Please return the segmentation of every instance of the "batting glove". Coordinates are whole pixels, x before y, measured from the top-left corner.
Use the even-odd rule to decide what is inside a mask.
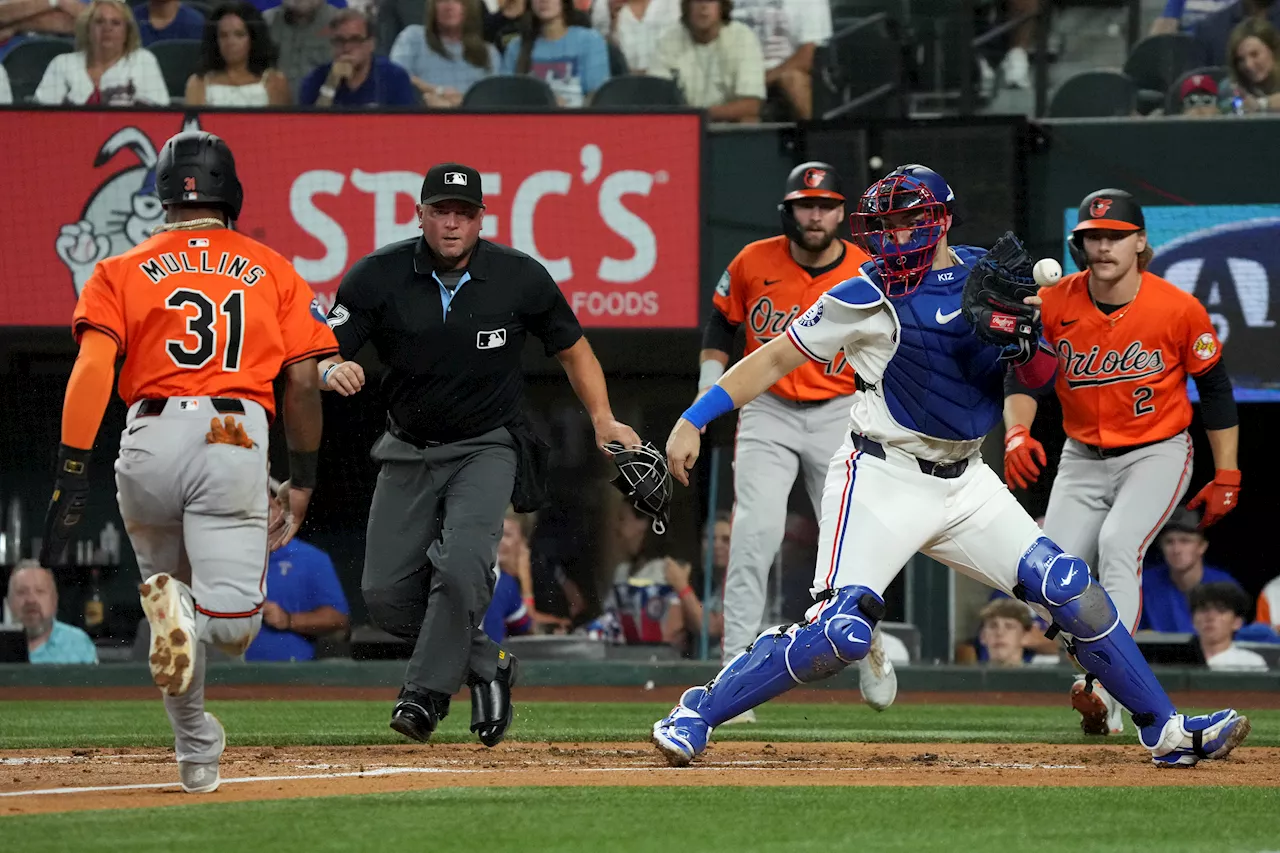
[[[1235,507],[1238,502],[1240,492],[1241,474],[1240,470],[1218,469],[1215,473],[1214,480],[1205,486],[1200,491],[1187,505],[1188,509],[1195,510],[1203,505],[1204,513],[1199,526],[1202,529],[1214,524]]]
[[[74,448],[62,444],[59,449],[54,491],[46,514],[42,544],[39,557],[41,565],[47,568],[61,567],[67,563],[67,552],[72,532],[81,519],[87,503],[89,488],[86,468],[92,451]]]
[[[1048,461],[1042,444],[1030,435],[1028,427],[1019,424],[1006,432],[1004,450],[1005,483],[1011,488],[1026,489],[1037,480],[1042,468]]]

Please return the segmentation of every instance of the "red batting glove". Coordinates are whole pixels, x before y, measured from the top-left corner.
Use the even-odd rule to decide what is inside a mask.
[[[1208,484],[1187,504],[1187,508],[1193,510],[1203,505],[1204,514],[1199,526],[1202,529],[1210,526],[1218,521],[1237,505],[1240,493],[1241,475],[1240,470],[1218,469],[1215,473],[1214,480]]]
[[[1005,483],[1012,488],[1026,489],[1037,480],[1043,466],[1047,463],[1047,458],[1042,444],[1030,435],[1028,427],[1017,425],[1006,432],[1004,450]]]

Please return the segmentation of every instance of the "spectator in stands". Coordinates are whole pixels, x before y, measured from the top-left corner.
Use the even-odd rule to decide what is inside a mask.
[[[309,661],[315,659],[315,637],[347,631],[349,627],[349,606],[331,559],[324,551],[296,537],[288,543],[270,554],[267,567],[266,592],[261,629],[243,657],[249,661]]]
[[[1248,113],[1263,113],[1280,109],[1280,72],[1276,59],[1280,49],[1280,34],[1268,21],[1258,18],[1248,18],[1233,30],[1228,45],[1228,54],[1230,58],[1230,73],[1233,89],[1233,102],[1237,105],[1234,111]]]
[[[502,69],[505,74],[530,74],[548,83],[561,107],[583,107],[591,95],[610,77],[608,48],[602,36],[590,28],[569,23],[580,18],[571,0],[531,0],[533,14],[531,30],[518,36],[510,42],[503,55]]]
[[[1212,669],[1229,670],[1267,670],[1265,658],[1255,652],[1238,647],[1233,642],[1236,632],[1242,628],[1248,613],[1248,597],[1235,582],[1214,582],[1200,585],[1191,590],[1189,597],[1195,631],[1207,666]]]
[[[422,0],[378,0],[375,19],[377,26],[377,54],[383,56],[388,56],[393,45],[400,32],[408,26],[423,24],[425,7]]]
[[[290,89],[291,98],[296,100],[302,79],[314,68],[328,61],[331,55],[329,31],[338,9],[322,0],[283,0],[280,6],[267,10],[263,15],[269,35],[279,54],[276,66],[285,77]]]
[[[770,103],[789,111],[791,115],[777,117],[805,120],[812,118],[812,66],[816,47],[826,42],[832,35],[832,17],[829,3],[810,0],[734,0],[732,16],[752,29],[762,47],[766,84]]]
[[[288,84],[283,74],[274,68],[277,58],[276,49],[261,15],[253,5],[242,0],[234,0],[216,8],[205,25],[201,50],[200,70],[187,80],[184,99],[188,105],[202,105],[236,107],[257,107],[289,104],[291,99]]]
[[[427,106],[435,108],[454,108],[460,106],[464,93],[474,83],[497,72],[502,61],[498,50],[483,38],[483,8],[480,0],[426,0],[425,25],[412,25],[401,31],[392,48],[390,59],[408,72],[414,85],[422,95]]]
[[[155,57],[141,45],[138,27],[128,6],[120,0],[93,0],[81,14],[76,26],[75,52],[59,55],[50,62],[34,94],[35,103],[50,105],[63,104],[101,106],[168,105],[168,90]]]
[[[1152,566],[1142,572],[1142,597],[1138,629],[1176,633],[1189,633],[1194,630],[1188,596],[1191,590],[1203,583],[1237,583],[1229,573],[1202,562],[1209,544],[1199,526],[1200,514],[1179,506],[1161,531],[1159,544],[1165,563]]]
[[[1205,17],[1196,25],[1192,34],[1200,55],[1195,64],[1199,66],[1230,66],[1228,44],[1232,31],[1244,20],[1255,17],[1267,20],[1274,26],[1280,27],[1280,3],[1275,0],[1240,0],[1219,11]]]
[[[1036,21],[1030,20],[1013,29],[1010,41],[1010,46],[1003,59],[1001,66],[1002,78],[1005,86],[1010,88],[1027,89],[1031,84],[1029,52],[1035,41]],[[1040,0],[1006,0],[1005,7],[1010,18],[1038,12]]]
[[[3,65],[0,65],[0,104],[13,104],[13,98],[8,76]]]
[[[687,104],[706,109],[711,122],[758,123],[766,90],[763,58],[760,43],[754,32],[744,24],[729,17],[732,4],[729,0],[682,0],[681,25],[669,29],[659,42],[650,74],[674,80],[680,86]]]
[[[591,9],[592,26],[621,50],[631,73],[644,74],[652,67],[658,41],[665,32],[680,21],[681,9],[680,0],[596,0]]]
[[[335,16],[331,30],[333,61],[316,68],[303,80],[299,90],[299,104],[321,107],[417,106],[422,104],[421,96],[414,87],[407,72],[387,58],[374,55],[372,26],[367,14],[351,9],[343,9]]]
[[[484,632],[495,642],[500,643],[509,635],[527,634],[545,625],[557,634],[564,631],[568,620],[538,613],[534,601],[532,574],[532,558],[529,539],[534,523],[533,515],[520,515],[509,506],[503,524],[503,534],[498,546],[496,571],[497,577],[493,595],[482,624]]]
[[[0,0],[0,61],[11,50],[26,40],[26,34],[41,35],[65,35],[74,33],[76,22],[87,4],[76,0]]]
[[[1179,32],[1190,33],[1205,18],[1232,5],[1237,0],[1166,0],[1165,8],[1152,24],[1149,35],[1170,34]]]
[[[486,40],[496,46],[501,53],[505,54],[507,47],[516,36],[532,28],[532,11],[527,0],[501,0],[496,10],[487,13],[484,25],[484,35]]]
[[[1011,598],[1004,597],[990,601],[980,612],[978,641],[976,645],[977,660],[999,666],[1022,666],[1034,657],[1034,653],[1025,647],[1025,639],[1034,627],[1031,612],[1025,604]]]
[[[1255,621],[1264,625],[1268,625],[1275,629],[1280,630],[1280,576],[1277,576],[1267,583],[1258,597],[1256,610]]]
[[[1200,117],[1221,116],[1219,103],[1220,89],[1218,82],[1211,75],[1195,74],[1183,81],[1179,93],[1180,114],[1185,116]]]
[[[158,41],[167,40],[198,40],[202,38],[205,24],[205,17],[202,12],[177,0],[150,0],[133,7],[133,12],[139,28],[142,46],[147,47]]]
[[[21,623],[27,638],[29,661],[33,664],[98,664],[96,648],[91,638],[81,629],[56,620],[58,593],[53,573],[32,559],[18,562],[9,578],[7,593],[7,600],[10,610]]]
[[[354,0],[350,4],[345,0],[327,0],[328,4],[338,9],[352,8],[368,14],[372,14],[370,7],[370,0]],[[253,5],[262,13],[263,13],[282,4],[282,0],[252,0]]]

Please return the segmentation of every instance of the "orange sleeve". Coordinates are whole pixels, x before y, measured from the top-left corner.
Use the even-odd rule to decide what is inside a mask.
[[[1269,625],[1272,624],[1269,601],[1264,591],[1259,597],[1257,603],[1255,622]]]
[[[278,319],[284,344],[283,368],[309,358],[320,358],[337,353],[339,349],[337,341],[327,322],[325,312],[309,286],[289,263],[285,262],[274,270],[280,289],[280,298]]]
[[[99,263],[81,293],[72,320],[72,333],[79,344],[86,329],[96,329],[111,338],[115,343],[118,353],[125,353],[127,338],[124,317],[123,295],[112,282],[103,264]]]
[[[739,253],[733,260],[725,271],[717,284],[713,300],[714,307],[721,312],[730,323],[740,326],[746,319],[746,290],[749,284],[742,278],[743,253]]]
[[[1187,297],[1187,309],[1183,313],[1183,339],[1178,343],[1182,351],[1182,363],[1188,375],[1199,376],[1217,364],[1221,357],[1221,345],[1207,311],[1201,303],[1192,297]]]
[[[80,337],[80,349],[65,392],[62,416],[61,442],[73,448],[87,450],[92,448],[114,385],[116,356],[118,351],[115,339],[96,327],[86,327]]]

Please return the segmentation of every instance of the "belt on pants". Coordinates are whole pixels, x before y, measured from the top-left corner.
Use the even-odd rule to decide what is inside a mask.
[[[425,440],[413,435],[396,424],[389,414],[387,420],[387,432],[394,437],[409,444],[420,449],[424,449],[428,447],[438,447],[448,443],[445,442]]]
[[[1154,441],[1120,447],[1107,448],[1088,444],[1081,442],[1076,443],[1091,456],[1098,459],[1106,459],[1118,457],[1137,450],[1153,446],[1169,439],[1167,438]]]
[[[142,417],[157,416],[163,413],[167,405],[172,398],[149,398],[142,401],[137,411],[137,416]],[[231,398],[211,398],[212,406],[216,412],[226,414],[245,414],[245,409],[243,404],[240,400]]]
[[[952,463],[934,462],[916,457],[911,457],[915,459],[921,472],[928,475],[943,479],[953,479],[962,475],[967,468],[969,460],[963,460]],[[850,433],[855,449],[882,460],[886,460],[886,453],[883,445],[857,433]]]

